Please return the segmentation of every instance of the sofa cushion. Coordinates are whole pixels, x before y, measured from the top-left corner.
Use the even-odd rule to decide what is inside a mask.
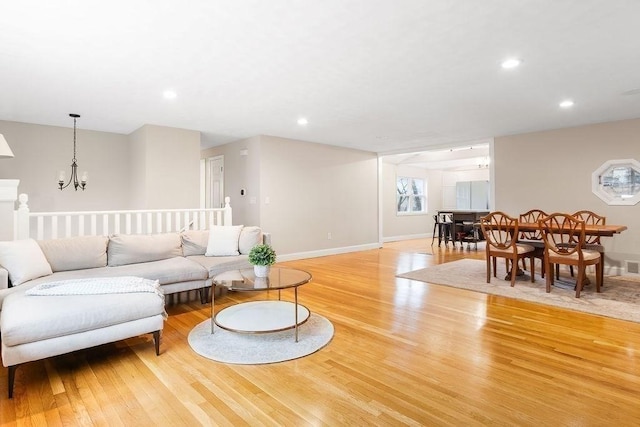
[[[198,263],[183,257],[175,257],[169,259],[136,264],[131,264],[113,267],[108,267],[70,271],[58,272],[48,276],[28,282],[28,286],[60,280],[99,277],[135,276],[153,280],[158,280],[161,285],[184,281],[201,280],[206,280],[208,276],[206,269]]]
[[[234,256],[239,255],[238,247],[240,234],[243,227],[241,224],[237,226],[213,226],[209,231],[209,239],[205,256]]]
[[[262,243],[262,235],[261,228],[256,226],[248,226],[243,228],[239,237],[239,250],[240,254],[248,255],[252,248],[258,244]]]
[[[3,344],[10,347],[18,345],[102,328],[164,313],[164,298],[154,293],[103,294],[99,295],[45,296],[28,296],[21,292],[7,296],[3,309],[0,313],[0,322],[2,326],[2,336]]]
[[[23,239],[25,240],[6,241],[0,242],[0,266],[4,267],[8,272],[9,279],[13,287],[27,281],[36,278],[52,274],[52,269],[41,249],[37,242],[32,239]]]
[[[189,230],[181,233],[183,256],[200,255],[204,255],[206,251],[208,243],[209,237],[209,230]]]
[[[244,269],[252,267],[248,260],[248,256],[244,255],[221,257],[211,257],[199,255],[191,256],[186,259],[197,263],[206,269],[209,278],[212,278],[221,273],[227,271]]]
[[[104,236],[84,236],[82,237],[64,238],[38,241],[39,244],[53,271],[53,272],[102,267],[107,266],[107,247],[109,239]]]
[[[109,241],[108,248],[108,266],[116,266],[148,262],[172,258],[182,256],[181,239],[179,233],[165,233],[161,234],[137,235],[129,235],[121,234],[112,236]]]
[[[186,282],[203,281],[203,286],[209,275],[207,269],[201,264],[183,257],[175,257],[170,259],[138,264],[132,264],[114,267],[107,267],[79,270],[60,271],[47,276],[29,281],[19,287],[0,290],[0,310],[3,309],[4,300],[10,295],[18,291],[23,291],[43,283],[71,279],[99,277],[136,276],[152,280],[158,280],[161,285],[171,285]]]

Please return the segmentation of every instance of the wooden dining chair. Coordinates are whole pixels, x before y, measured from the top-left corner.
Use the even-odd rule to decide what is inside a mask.
[[[600,254],[602,267],[601,270],[601,283],[603,283],[605,253],[604,245],[601,244],[600,236],[596,235],[585,235],[584,249],[595,250]],[[585,222],[585,225],[606,225],[606,217],[597,214],[588,210],[581,210],[571,215]],[[573,276],[573,271],[571,271],[571,275]]]
[[[575,289],[577,298],[579,298],[583,285],[587,265],[596,265],[596,291],[600,292],[602,281],[601,271],[602,267],[600,255],[597,251],[584,249],[585,235],[585,222],[571,215],[560,213],[555,213],[538,220],[545,245],[545,250],[544,254],[547,274],[546,279],[546,292],[551,292],[551,286],[554,282],[553,266],[561,264],[577,267],[578,273]]]
[[[529,245],[534,247],[533,257],[539,259],[541,264],[541,277],[545,278],[544,247],[544,243],[541,230],[538,229],[534,231],[520,231],[518,240],[520,243]],[[537,224],[539,219],[548,216],[547,213],[539,209],[533,209],[519,215],[519,223],[530,223]],[[522,266],[526,271],[526,266],[525,259],[523,259]]]
[[[493,212],[488,215],[480,219],[480,225],[486,241],[487,283],[490,283],[491,275],[491,269],[493,266],[493,276],[496,277],[496,262],[497,258],[505,258],[508,272],[511,267],[511,286],[514,286],[518,268],[518,260],[525,258],[530,258],[531,282],[534,282],[534,259],[532,255],[534,248],[529,245],[525,245],[517,243],[518,235],[518,219],[513,218],[502,212]]]

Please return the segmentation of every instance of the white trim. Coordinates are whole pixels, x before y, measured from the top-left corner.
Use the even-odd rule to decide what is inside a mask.
[[[384,197],[383,193],[384,189],[383,174],[383,164],[382,157],[378,154],[377,161],[377,179],[378,201],[378,242],[381,248],[383,241],[383,234],[384,226],[383,222],[384,202]]]
[[[200,209],[204,209],[206,206],[206,160],[201,158],[200,163],[200,192],[199,199]]]
[[[16,179],[0,179],[0,201],[15,202],[18,198],[18,188],[20,180]]]
[[[383,242],[390,242],[408,240],[427,238],[433,237],[433,233],[419,233],[421,234],[404,235],[385,237],[383,238]]]
[[[369,244],[359,245],[346,247],[332,248],[313,251],[302,252],[280,255],[277,256],[277,261],[291,261],[303,259],[320,257],[339,254],[369,250],[378,249],[382,248],[380,243],[371,243]]]

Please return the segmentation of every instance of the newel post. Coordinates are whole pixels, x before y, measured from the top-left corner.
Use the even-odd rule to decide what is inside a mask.
[[[30,235],[30,230],[29,215],[30,211],[28,205],[28,195],[23,193],[18,196],[19,206],[16,212],[15,231],[15,240],[28,239]]]
[[[223,224],[226,225],[232,225],[232,209],[230,205],[230,197],[226,196],[224,200],[225,200],[224,213],[224,219]]]

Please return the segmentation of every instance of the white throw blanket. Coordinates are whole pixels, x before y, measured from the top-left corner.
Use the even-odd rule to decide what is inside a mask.
[[[46,283],[38,285],[26,291],[25,294],[35,296],[56,296],[79,295],[89,295],[123,293],[139,293],[143,292],[154,293],[164,299],[164,294],[160,288],[159,281],[150,280],[133,276],[119,276],[121,277],[103,278],[89,278],[64,280]]]

